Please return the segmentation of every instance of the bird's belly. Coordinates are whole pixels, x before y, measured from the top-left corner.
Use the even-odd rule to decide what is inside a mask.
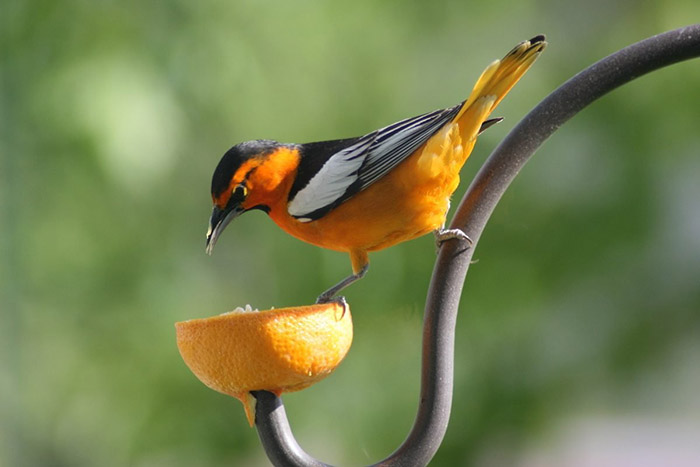
[[[307,223],[296,222],[295,228],[287,231],[303,240],[322,247],[340,251],[364,250],[369,251],[379,250],[426,234],[442,226],[449,206],[449,194],[418,198],[412,192],[398,190],[394,187],[375,185],[379,188],[375,191],[378,196],[355,200],[343,204],[319,220]],[[369,189],[364,192],[370,193]]]

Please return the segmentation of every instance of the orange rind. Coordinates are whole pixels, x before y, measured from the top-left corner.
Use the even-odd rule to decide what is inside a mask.
[[[332,303],[257,311],[249,306],[209,318],[189,320],[175,323],[178,348],[183,359],[192,372],[207,386],[217,391],[238,398],[243,404],[249,423],[254,425],[255,399],[249,392],[257,390],[266,390],[278,395],[303,389],[328,376],[341,362],[349,350],[354,335],[349,307],[345,304]]]

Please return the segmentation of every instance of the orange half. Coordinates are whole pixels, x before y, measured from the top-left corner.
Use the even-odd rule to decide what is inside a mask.
[[[312,305],[260,311],[240,308],[218,316],[175,323],[178,348],[183,359],[192,372],[208,387],[237,398],[243,403],[249,423],[254,424],[255,400],[248,392],[256,390],[265,390],[278,394],[301,390],[328,376],[339,364],[345,356],[351,345],[353,334],[352,322],[349,307],[336,303]]]

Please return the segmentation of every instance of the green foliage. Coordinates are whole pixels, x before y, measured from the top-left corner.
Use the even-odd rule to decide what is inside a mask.
[[[482,68],[521,40],[546,32],[551,47],[496,111],[507,120],[484,134],[464,170],[459,197],[490,150],[532,106],[575,72],[619,48],[700,17],[698,2],[598,2],[582,4],[533,0],[522,2],[226,2],[8,1],[0,19],[0,465],[266,465],[266,458],[237,401],[208,390],[188,372],[175,347],[173,322],[219,313],[247,303],[262,307],[310,303],[316,295],[350,271],[347,255],[320,250],[287,236],[260,213],[243,216],[227,229],[211,258],[203,254],[211,173],[223,152],[238,141],[257,138],[302,142],[358,135],[400,119],[463,100]],[[582,413],[700,417],[688,409],[688,381],[697,381],[700,325],[700,133],[700,63],[690,61],[642,78],[602,99],[568,123],[537,154],[508,191],[481,240],[465,288],[457,338],[456,381],[452,423],[434,465],[491,465],[502,456],[515,458]],[[310,390],[285,396],[287,411],[301,445],[324,461],[344,465],[376,462],[402,442],[413,420],[418,395],[422,309],[436,252],[430,237],[373,254],[369,275],[347,291],[357,329],[352,351],[335,374]]]

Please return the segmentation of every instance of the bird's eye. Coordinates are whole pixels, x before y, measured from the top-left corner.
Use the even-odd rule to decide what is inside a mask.
[[[246,198],[247,194],[247,189],[245,185],[239,184],[233,189],[232,194],[232,198],[236,200],[237,201],[242,201]]]

